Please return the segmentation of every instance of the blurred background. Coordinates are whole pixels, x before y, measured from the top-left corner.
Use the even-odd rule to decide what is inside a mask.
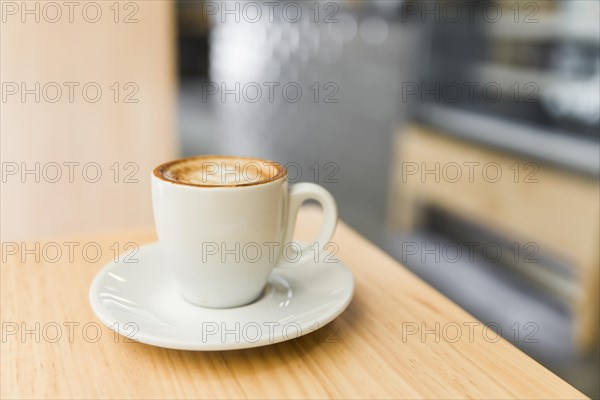
[[[2,1],[1,62],[2,241],[17,241],[152,226],[148,173],[155,164],[180,156],[211,153],[264,157],[285,163],[292,182],[309,181],[324,185],[337,199],[342,219],[505,338],[588,395],[598,398],[598,351],[600,116],[600,2],[591,0],[553,1],[347,1],[304,2],[164,1],[79,2],[71,9],[60,3]]]

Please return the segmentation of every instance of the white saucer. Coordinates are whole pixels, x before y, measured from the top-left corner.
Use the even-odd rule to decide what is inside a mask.
[[[242,307],[226,309],[210,309],[193,305],[182,298],[169,271],[169,266],[160,265],[159,243],[151,243],[140,248],[133,258],[137,263],[126,262],[124,256],[117,262],[111,262],[99,271],[91,284],[89,296],[92,309],[102,322],[122,335],[137,341],[161,347],[185,350],[226,350],[256,347],[284,341],[309,333],[327,324],[343,312],[350,302],[353,295],[354,285],[352,274],[342,263],[328,255],[329,260],[321,259],[320,263],[312,260],[288,267],[282,266],[275,268],[262,296],[255,302]]]

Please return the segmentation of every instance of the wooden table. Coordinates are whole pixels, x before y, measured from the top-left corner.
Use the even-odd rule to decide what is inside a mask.
[[[329,325],[313,333],[291,341],[254,349],[220,352],[192,352],[169,350],[138,343],[127,343],[96,319],[88,303],[88,289],[94,275],[118,248],[122,251],[128,241],[140,244],[155,240],[151,228],[143,232],[61,240],[39,243],[17,244],[3,243],[3,263],[1,269],[2,328],[0,385],[2,398],[197,398],[545,398],[585,398],[582,394],[484,326],[341,222],[333,239],[339,246],[338,257],[353,271],[356,282],[355,297],[347,310]],[[296,237],[307,240],[319,224],[319,213],[313,209],[304,209],[299,219]],[[97,261],[94,250],[99,248],[103,252]],[[64,252],[58,260],[56,250],[62,246]],[[73,257],[69,259],[68,248],[74,248]],[[33,253],[23,253],[24,245]]]

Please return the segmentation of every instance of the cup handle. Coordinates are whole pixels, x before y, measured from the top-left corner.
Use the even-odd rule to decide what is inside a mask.
[[[286,247],[285,245],[291,242],[299,209],[303,202],[310,199],[315,200],[321,205],[324,217],[323,223],[315,241],[318,246],[319,252],[324,249],[333,236],[337,224],[338,216],[337,206],[334,198],[325,188],[313,183],[296,183],[289,190],[289,198],[286,222],[282,244],[282,251],[279,255],[283,255],[283,251]],[[310,256],[309,246],[305,246],[301,248],[301,257],[298,262]]]

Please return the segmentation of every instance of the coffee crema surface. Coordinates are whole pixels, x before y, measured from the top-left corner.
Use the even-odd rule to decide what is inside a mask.
[[[156,168],[155,175],[176,183],[200,186],[249,186],[268,182],[283,177],[286,173],[285,168],[277,162],[255,158],[248,158],[228,156],[197,156],[174,161],[162,165]]]

